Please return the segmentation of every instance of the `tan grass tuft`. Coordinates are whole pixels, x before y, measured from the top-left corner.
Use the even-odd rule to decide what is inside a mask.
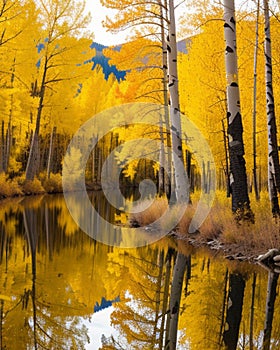
[[[162,216],[167,209],[168,204],[166,198],[158,198],[154,200],[148,200],[150,199],[145,200],[140,203],[135,207],[134,206],[134,211],[138,211],[136,212],[131,214],[129,218],[130,223],[133,225],[146,226],[154,222]],[[143,209],[146,208],[148,209]]]

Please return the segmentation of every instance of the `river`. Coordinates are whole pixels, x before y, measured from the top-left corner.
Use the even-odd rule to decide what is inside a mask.
[[[10,350],[39,349],[92,349],[172,349],[172,341],[177,341],[177,349],[215,350],[220,349],[280,349],[280,308],[278,275],[259,266],[243,262],[229,261],[204,249],[197,250],[169,237],[163,237],[152,243],[138,248],[127,248],[120,245],[108,245],[94,239],[80,229],[71,217],[62,195],[47,195],[4,200],[0,204],[0,348]],[[93,198],[103,216],[113,221],[117,218],[116,213],[110,212],[96,193]],[[106,228],[101,225],[94,228],[106,236]]]

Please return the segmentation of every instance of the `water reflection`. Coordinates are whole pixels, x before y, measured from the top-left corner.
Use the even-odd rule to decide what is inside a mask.
[[[97,242],[79,230],[69,214],[62,196],[39,196],[0,202],[0,349],[153,349],[176,349],[193,349],[280,349],[280,324],[278,275],[256,266],[225,261],[219,257],[213,258],[203,251],[196,251],[179,243],[179,247],[167,237],[151,245],[133,249],[114,248]],[[95,201],[100,210],[103,205],[96,196]],[[113,221],[113,211],[108,214]]]

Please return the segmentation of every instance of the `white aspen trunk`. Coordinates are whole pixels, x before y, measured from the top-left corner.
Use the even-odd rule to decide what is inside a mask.
[[[248,193],[246,169],[244,155],[243,132],[242,119],[240,109],[240,95],[239,91],[238,78],[236,34],[235,7],[234,0],[224,0],[224,33],[226,46],[225,53],[226,74],[227,82],[227,112],[228,128],[229,148],[230,170],[230,189],[232,197],[232,210],[236,215],[237,220],[244,219],[253,220],[253,215],[251,211]]]
[[[160,330],[159,343],[159,349],[163,349],[164,337],[164,330],[166,330],[167,338],[168,338],[169,327],[168,320],[170,321],[170,320],[167,315],[167,317],[166,318],[168,304],[169,288],[170,284],[171,266],[171,261],[173,253],[171,249],[169,249],[166,258],[165,271],[164,280],[164,284],[162,302],[162,314]]]
[[[249,349],[252,350],[254,349],[254,329],[255,313],[255,309],[256,291],[256,272],[254,272],[253,277],[252,287],[251,296],[250,318],[250,323],[249,342]]]
[[[170,297],[170,325],[168,337],[168,341],[166,347],[167,350],[175,350],[177,341],[178,326],[180,307],[181,295],[182,291],[183,281],[185,271],[187,262],[187,257],[183,254],[178,252],[174,268]]]
[[[13,93],[10,98],[10,104],[9,119],[6,137],[6,149],[5,160],[4,169],[5,173],[8,173],[9,164],[10,160],[11,149],[12,143],[12,122],[13,106],[14,102]]]
[[[160,116],[160,126],[159,130],[160,136],[160,144],[159,163],[158,182],[158,191],[160,196],[162,196],[165,191],[164,190],[165,186],[164,185],[164,180],[165,156],[164,145],[163,126],[163,122],[161,114]]]
[[[257,178],[257,161],[256,140],[256,118],[257,110],[256,112],[257,106],[257,60],[258,56],[259,36],[259,0],[258,0],[257,5],[256,29],[256,37],[254,55],[254,78],[253,99],[253,113],[252,118],[253,130],[252,134],[253,144],[253,182],[255,194],[255,197],[257,201],[260,199]]]
[[[165,184],[164,186],[165,178],[164,168],[165,164],[164,142],[163,127],[163,119],[161,114],[160,116],[160,122],[159,120],[160,126],[159,130],[160,136],[160,140],[161,144],[159,158],[159,164],[160,166],[158,176],[158,190],[160,197],[165,191]],[[158,1],[160,9],[161,32],[162,54],[163,77],[162,83],[163,87],[163,91],[164,103],[164,105],[166,101],[167,91],[166,86],[167,88],[167,82],[165,79],[166,72],[166,68],[164,66],[164,62],[166,54],[167,54],[165,46],[164,20],[163,16],[163,8],[160,1]]]
[[[275,301],[278,293],[277,290],[278,280],[279,274],[271,271],[269,271],[268,278],[267,290],[266,307],[265,321],[264,330],[263,345],[262,349],[265,350],[269,350],[271,345],[272,328],[273,324],[274,313],[275,305]]]
[[[165,22],[167,18],[168,14],[167,5],[167,0],[165,0],[163,5],[160,3],[161,15],[161,31],[162,53],[163,80],[163,96],[165,109],[164,110],[164,123],[166,127],[167,132],[166,137],[167,150],[167,154],[164,155],[165,159],[167,177],[164,173],[164,191],[168,198],[170,197],[171,185],[172,172],[171,167],[172,160],[171,147],[171,136],[169,131],[170,127],[170,121],[168,109],[168,103],[169,105],[168,98],[168,63],[167,50],[167,46],[165,38]],[[165,8],[165,11],[162,10]]]
[[[159,272],[157,277],[156,288],[156,296],[155,311],[154,328],[153,326],[152,344],[151,344],[154,348],[159,342],[159,340],[157,336],[159,329],[159,319],[163,317],[161,313],[160,306],[161,306],[162,286],[162,282],[164,275],[163,269],[164,265],[164,252],[163,250],[159,252],[158,259],[159,260],[158,264],[159,268]]]
[[[96,177],[97,175],[95,171],[96,161],[96,152],[97,154],[96,147],[97,147],[95,143],[96,143],[96,139],[94,136],[93,141],[95,145],[94,149],[93,147],[92,156],[92,182],[95,183],[96,181]]]
[[[50,174],[52,169],[52,165],[53,149],[53,140],[55,136],[56,132],[56,127],[53,127],[52,130],[50,140],[50,144],[48,157],[47,172],[47,176],[48,180],[50,178]]]
[[[102,167],[102,160],[103,154],[101,146],[101,144],[98,149],[98,157],[97,161],[98,163],[97,172],[97,176],[96,181],[99,185],[101,183],[101,179]]]
[[[188,201],[188,196],[189,188],[188,190],[183,164],[182,144],[181,135],[181,119],[179,101],[178,76],[177,65],[177,54],[176,31],[174,8],[174,0],[169,0],[169,31],[167,39],[168,72],[168,78],[169,84],[168,84],[170,96],[170,109],[171,131],[173,163],[175,182],[175,189],[176,201],[180,203]]]
[[[38,173],[39,165],[39,137],[38,133],[34,132],[32,138],[28,160],[26,170],[26,176],[25,174],[26,180],[34,180],[35,175]]]
[[[265,27],[265,40],[264,44],[265,62],[266,95],[267,109],[268,150],[268,187],[269,193],[272,209],[273,216],[279,216],[280,214],[278,198],[277,191],[280,192],[280,177],[279,158],[278,151],[277,134],[277,130],[275,114],[275,109],[273,88],[272,81],[272,59],[271,46],[270,23],[268,0],[264,0],[263,5],[264,5]]]

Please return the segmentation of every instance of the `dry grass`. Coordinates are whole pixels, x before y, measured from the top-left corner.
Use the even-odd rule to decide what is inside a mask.
[[[161,217],[167,209],[168,205],[168,202],[166,198],[159,198],[154,201],[151,201],[147,199],[143,201],[133,208],[134,209],[134,213],[130,215],[129,220],[132,225],[137,224],[142,227],[146,226],[152,223]]]
[[[255,224],[245,222],[237,223],[231,211],[231,199],[227,198],[224,192],[217,192],[213,205],[209,214],[199,229],[199,234],[195,236],[197,241],[205,243],[215,239],[219,241],[225,247],[234,249],[248,255],[257,254],[271,248],[280,248],[280,221],[272,217],[268,195],[265,193],[261,193],[261,199],[258,203],[253,197],[251,200],[251,206],[255,216]],[[129,218],[136,222],[141,226],[145,226],[150,224],[161,216],[167,210],[167,199],[156,199],[149,208],[141,212],[140,207],[138,214],[134,214]],[[193,201],[194,204],[189,206],[181,220],[176,226],[176,230],[179,235],[187,238],[190,223],[195,211],[198,196],[194,196]],[[178,210],[175,205],[174,210]]]

